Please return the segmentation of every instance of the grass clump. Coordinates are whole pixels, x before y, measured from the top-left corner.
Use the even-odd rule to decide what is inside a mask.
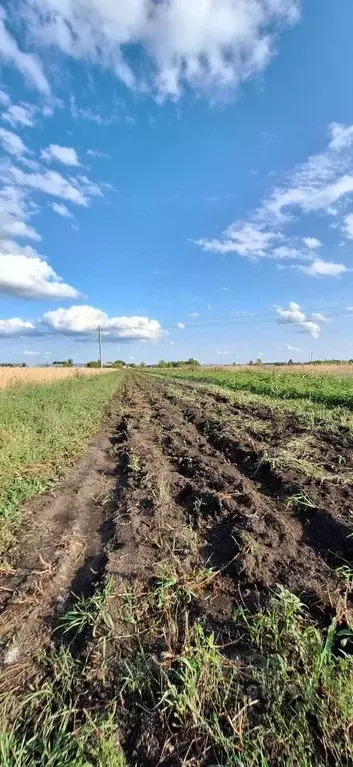
[[[242,607],[237,608],[227,630],[227,641],[221,640],[208,618],[210,584],[216,585],[218,572],[198,568],[183,573],[176,563],[161,565],[147,588],[138,583],[127,590],[123,585],[116,589],[112,580],[101,593],[71,608],[61,621],[61,628],[84,634],[86,624],[90,629],[90,640],[74,658],[69,647],[60,646],[45,662],[45,680],[18,704],[15,716],[9,709],[10,701],[2,709],[7,721],[0,744],[1,763],[8,767],[46,765],[69,767],[156,765],[162,763],[191,767],[195,765],[231,767],[326,767],[332,764],[347,767],[352,763],[353,749],[350,729],[353,715],[353,658],[337,647],[337,628],[335,621],[324,633],[314,626],[299,598],[282,588],[270,600],[266,609],[253,613]]]
[[[20,506],[23,501],[49,488],[62,477],[73,462],[83,451],[91,435],[97,430],[107,403],[117,389],[120,381],[121,374],[112,373],[108,375],[66,380],[54,384],[22,387],[0,391],[0,551],[7,547],[11,541],[11,536],[20,518]]]

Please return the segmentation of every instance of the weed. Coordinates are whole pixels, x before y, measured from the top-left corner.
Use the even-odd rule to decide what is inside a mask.
[[[286,503],[287,508],[296,508],[296,507],[308,509],[318,509],[317,505],[312,501],[310,499],[306,494],[302,493],[297,493],[287,498]]]
[[[129,470],[135,474],[138,474],[141,470],[139,458],[134,454],[133,454],[129,456],[129,461],[128,466]]]

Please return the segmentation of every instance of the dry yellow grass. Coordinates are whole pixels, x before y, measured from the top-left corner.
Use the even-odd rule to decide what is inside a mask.
[[[112,372],[112,368],[99,369],[91,368],[54,368],[50,367],[46,368],[23,368],[19,367],[7,368],[0,368],[0,389],[21,385],[27,385],[43,383],[53,383],[62,379],[107,373]]]

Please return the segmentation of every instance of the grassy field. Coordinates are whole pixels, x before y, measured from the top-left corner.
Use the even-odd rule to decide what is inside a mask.
[[[69,504],[88,520],[77,538],[75,513],[40,531],[40,520],[29,520],[29,536],[20,537],[16,550],[8,549],[8,572],[0,573],[0,596],[6,600],[0,623],[0,764],[9,767],[285,767],[350,767],[353,762],[353,537],[353,425],[351,380],[314,373],[196,368],[192,370],[158,370],[158,374],[122,371],[114,375],[0,392],[0,420],[3,430],[1,478],[7,534],[17,521],[20,499],[51,485],[67,469],[97,427],[106,403],[117,389],[110,435],[110,451],[84,501],[84,476]],[[71,568],[63,588],[61,559],[68,556],[71,551]],[[102,495],[101,474],[111,489]],[[38,540],[38,554],[33,554],[32,539]],[[305,395],[312,380],[314,397]]]
[[[277,399],[292,400],[296,399],[308,402],[313,402],[333,407],[341,406],[353,410],[353,376],[342,375],[341,366],[335,366],[336,375],[323,373],[317,365],[310,368],[303,367],[300,371],[293,372],[291,366],[286,368],[260,369],[255,367],[237,368],[199,368],[185,369],[169,368],[158,370],[158,375],[163,375],[168,377],[213,384],[236,391],[244,391],[255,394],[266,395]]]
[[[99,374],[113,372],[108,368],[100,370],[88,368],[62,367],[34,368],[8,367],[0,367],[0,389],[16,386],[26,386],[31,384],[48,383],[53,383],[65,379],[80,378],[84,376],[90,376]]]
[[[117,389],[121,378],[120,374],[116,372],[106,375],[72,377],[72,371],[68,370],[70,378],[65,375],[65,370],[54,371],[62,381],[34,386],[34,382],[41,381],[41,374],[45,371],[32,371],[40,375],[31,379],[31,385],[5,389],[0,392],[0,550],[9,545],[12,533],[19,521],[21,502],[49,488],[62,477],[85,447],[89,438],[98,428],[106,405]]]

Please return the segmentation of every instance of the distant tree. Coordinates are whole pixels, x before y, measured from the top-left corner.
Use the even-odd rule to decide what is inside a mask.
[[[291,357],[288,361],[288,365],[294,365],[294,362]]]
[[[254,361],[252,359],[249,361],[249,365],[252,366],[254,365]]]
[[[259,357],[259,359],[258,357],[255,364],[257,365],[261,365],[263,364],[263,360]]]
[[[93,361],[89,361],[87,364],[87,368],[99,368],[100,366],[100,365],[99,361],[95,360]]]
[[[139,366],[140,368],[144,368],[146,367],[146,363],[142,361]]]
[[[64,367],[73,367],[73,362],[72,358],[69,358],[69,359],[62,361],[53,361],[53,366]]]
[[[186,362],[185,364],[187,365],[194,366],[200,366],[200,362],[197,360],[193,358],[189,358]]]
[[[126,365],[125,361],[121,360],[117,359],[119,360],[114,361],[111,366],[115,368],[124,366]]]
[[[158,363],[158,367],[165,367],[167,366],[167,362],[163,359],[161,359]]]

